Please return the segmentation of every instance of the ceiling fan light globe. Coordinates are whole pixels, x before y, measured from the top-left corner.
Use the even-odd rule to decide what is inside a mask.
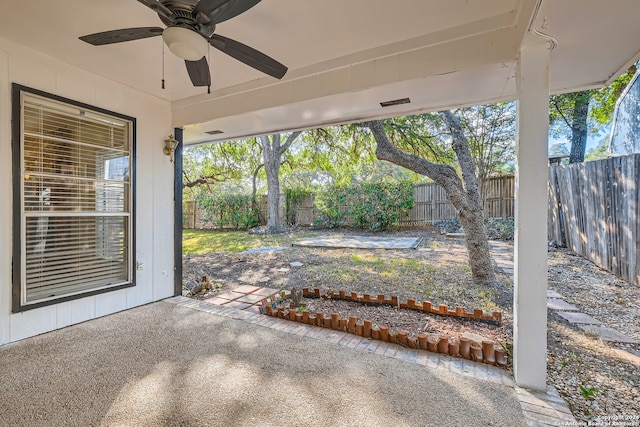
[[[182,27],[168,27],[163,32],[162,36],[165,43],[171,52],[181,58],[190,61],[198,61],[207,53],[208,44],[204,37],[192,30]]]

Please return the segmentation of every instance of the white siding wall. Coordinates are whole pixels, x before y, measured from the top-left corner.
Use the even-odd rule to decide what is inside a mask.
[[[162,152],[163,141],[172,133],[170,103],[60,62],[52,58],[0,39],[0,345],[15,341],[168,297],[173,293],[173,166]],[[136,199],[136,259],[144,261],[144,269],[136,272],[136,287],[93,296],[11,315],[12,276],[11,272],[12,242],[11,86],[13,82],[133,117],[137,118]]]

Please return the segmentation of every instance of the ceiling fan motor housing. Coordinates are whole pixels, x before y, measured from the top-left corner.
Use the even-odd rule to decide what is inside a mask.
[[[189,28],[181,26],[173,26],[165,29],[162,36],[165,43],[173,54],[183,59],[191,61],[196,61],[200,59],[206,54],[208,47],[208,42],[204,37],[195,31]]]

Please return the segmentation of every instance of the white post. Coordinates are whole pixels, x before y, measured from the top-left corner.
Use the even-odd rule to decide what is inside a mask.
[[[514,263],[514,370],[517,386],[539,390],[546,390],[547,308],[547,231],[548,187],[548,140],[549,118],[549,42],[531,36],[521,47],[517,72],[518,112],[518,139],[516,147],[515,234]]]

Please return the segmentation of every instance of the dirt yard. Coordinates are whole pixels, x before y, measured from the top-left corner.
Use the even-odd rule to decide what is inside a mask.
[[[185,289],[206,274],[215,285],[211,291],[192,296],[199,299],[208,298],[246,284],[282,289],[319,287],[323,292],[331,290],[397,296],[402,300],[409,298],[471,309],[480,308],[487,311],[502,310],[506,325],[499,328],[476,322],[451,321],[442,317],[388,308],[360,307],[335,301],[305,300],[307,307],[320,311],[356,315],[376,323],[411,332],[444,333],[455,336],[466,330],[508,344],[511,339],[513,285],[512,276],[498,273],[500,285],[496,288],[481,288],[472,283],[463,239],[444,237],[436,227],[424,227],[384,233],[391,237],[411,236],[424,238],[416,250],[321,249],[293,247],[272,251],[245,253],[214,253],[203,255],[185,255],[183,264]],[[606,415],[638,414],[640,406],[640,346],[606,343],[578,329],[551,311],[549,315],[548,356],[549,382],[556,386],[579,420],[587,421]],[[640,289],[621,280],[563,249],[549,248],[549,288],[558,291],[569,302],[608,326],[640,341]],[[322,230],[320,233],[365,234],[355,230]],[[292,262],[302,263],[301,267],[291,267]]]

